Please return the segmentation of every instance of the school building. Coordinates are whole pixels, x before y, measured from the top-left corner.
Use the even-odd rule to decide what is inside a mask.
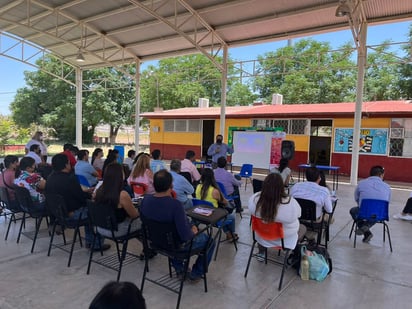
[[[224,141],[230,144],[236,131],[266,132],[275,130],[272,128],[282,128],[286,135],[285,139],[295,141],[295,156],[290,162],[290,167],[296,171],[299,164],[311,162],[321,165],[340,166],[340,175],[350,175],[355,103],[301,104],[256,104],[249,106],[226,107]],[[368,176],[370,167],[374,165],[381,165],[385,167],[385,179],[395,181],[412,182],[412,174],[408,170],[412,163],[412,101],[386,101],[364,102],[362,109],[359,164],[359,176],[363,178]],[[194,150],[199,160],[205,158],[208,147],[213,143],[220,129],[220,107],[194,107],[143,113],[142,117],[150,120],[150,150],[160,149],[164,159],[183,158],[187,150]],[[236,142],[234,148],[236,153]]]

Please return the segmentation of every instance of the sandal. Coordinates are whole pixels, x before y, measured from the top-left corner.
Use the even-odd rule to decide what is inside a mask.
[[[228,233],[226,237],[226,240],[231,242],[236,241],[239,239],[239,238],[238,234],[234,233],[233,232],[233,236],[232,238],[232,234]]]

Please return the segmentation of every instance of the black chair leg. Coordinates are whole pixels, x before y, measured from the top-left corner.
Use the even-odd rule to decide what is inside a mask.
[[[73,253],[75,244],[76,242],[77,235],[78,233],[79,228],[78,225],[75,229],[72,242],[71,247],[70,253],[69,254],[69,258],[68,262],[67,267],[70,267]]]
[[[222,234],[222,230],[220,227],[220,229],[217,236],[218,239],[215,251],[215,255],[214,259],[216,262],[218,252],[219,250],[221,240]]]
[[[19,243],[22,231],[23,226],[25,226],[26,213],[24,211],[22,219],[20,220],[22,220],[20,226],[18,235],[16,243]]]
[[[33,253],[34,249],[38,234],[40,227],[43,217],[39,217],[41,218],[36,218],[36,228],[34,237],[31,250],[31,253]]]
[[[254,241],[251,247],[251,250],[249,256],[247,265],[244,276],[246,278],[247,276],[250,264],[254,249],[256,242]]]
[[[13,213],[11,213],[11,216],[9,221],[8,226],[5,237],[5,241],[7,241],[9,232],[11,225],[12,221],[14,220],[15,223],[16,221],[15,214]]]
[[[48,252],[47,256],[50,256],[52,246],[54,238],[56,225],[54,222],[53,226],[50,239],[49,245]]]
[[[93,250],[96,240],[96,235],[94,232],[93,239],[90,249],[89,262],[88,261],[87,276],[90,272],[90,269],[93,256],[93,254],[94,250]]]
[[[119,260],[119,268],[117,277],[117,281],[119,281],[121,274],[123,263],[124,260],[126,256],[127,252],[128,241],[127,240],[123,242],[121,256]]]

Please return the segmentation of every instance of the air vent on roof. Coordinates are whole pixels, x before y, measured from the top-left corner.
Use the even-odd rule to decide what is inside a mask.
[[[274,105],[282,105],[283,101],[283,95],[279,94],[273,94],[272,96],[272,100],[271,104]]]
[[[209,106],[209,99],[203,98],[199,98],[198,104],[199,108],[208,108]]]

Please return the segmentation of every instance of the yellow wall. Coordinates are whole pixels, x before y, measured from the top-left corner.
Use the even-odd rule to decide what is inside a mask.
[[[291,140],[295,142],[295,151],[302,151],[307,152],[309,148],[309,144],[310,136],[302,135],[286,135],[286,140]]]
[[[163,120],[155,119],[150,119],[150,142],[153,143],[169,144],[182,145],[201,145],[202,136],[202,132],[164,132]],[[158,133],[154,131],[154,127],[159,127]]]
[[[367,118],[361,120],[361,128],[390,128],[391,118]],[[347,118],[343,119],[334,119],[333,124],[334,128],[353,128],[354,124],[354,119],[350,119]]]

